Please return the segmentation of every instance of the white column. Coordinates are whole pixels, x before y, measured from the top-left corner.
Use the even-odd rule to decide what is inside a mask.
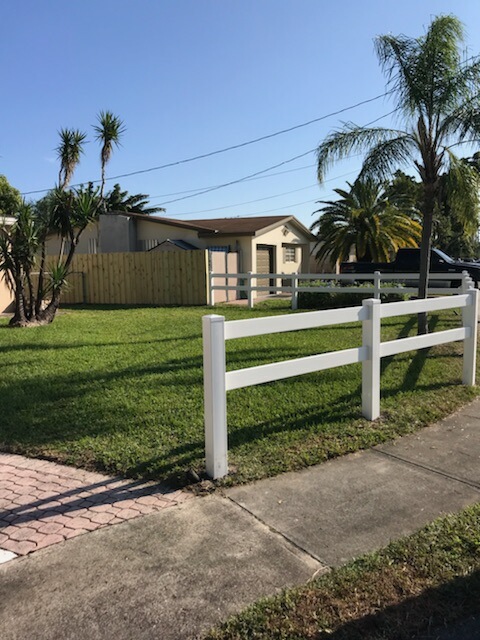
[[[247,275],[247,283],[248,287],[247,291],[248,303],[248,309],[252,309],[254,305],[253,297],[252,284],[252,273],[250,270]]]
[[[203,317],[203,349],[204,383],[205,440],[206,471],[209,476],[215,479],[225,476],[228,472],[228,463],[227,458],[228,448],[225,374],[226,370],[225,357],[225,317],[211,314]]]
[[[463,368],[463,384],[471,386],[475,385],[476,375],[476,359],[478,328],[478,297],[479,291],[473,287],[467,290],[470,300],[470,304],[462,309],[463,324],[469,331],[469,336],[464,341]]]
[[[209,306],[215,306],[214,296],[213,283],[211,258],[210,252],[206,249],[206,256],[207,278],[208,296]]]
[[[362,364],[362,415],[369,420],[374,420],[379,417],[380,413],[380,330],[381,325],[380,320],[380,312],[381,302],[377,299],[368,299],[363,301],[363,307],[367,309],[368,317],[363,323],[362,331],[363,345],[367,350],[367,358]]]
[[[292,310],[297,310],[298,308],[298,292],[297,288],[298,284],[298,274],[293,274],[291,280],[292,295],[292,299],[291,306]]]
[[[374,298],[380,300],[380,280],[381,274],[379,271],[375,271],[374,274]]]

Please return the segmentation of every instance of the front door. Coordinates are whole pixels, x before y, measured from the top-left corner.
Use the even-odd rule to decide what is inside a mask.
[[[256,270],[258,274],[273,274],[275,266],[274,253],[274,246],[264,245],[257,245],[256,262]],[[267,278],[257,278],[257,286],[275,286],[274,280]],[[260,291],[257,295],[272,293],[272,291]]]

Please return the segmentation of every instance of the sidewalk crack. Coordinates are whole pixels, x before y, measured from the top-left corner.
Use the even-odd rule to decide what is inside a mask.
[[[301,545],[290,538],[286,535],[263,520],[256,514],[244,505],[238,502],[230,496],[223,494],[223,496],[238,508],[250,515],[258,522],[272,533],[283,540],[290,547],[292,547],[291,551],[297,555],[299,551],[301,555],[305,555],[316,563],[319,564],[312,575],[311,580],[324,573],[329,572],[331,568],[326,561],[315,554],[306,549]]]
[[[431,472],[464,485],[469,486],[480,491],[480,483],[468,480],[448,473],[434,467],[431,467],[422,463],[413,461],[398,455],[375,448],[370,450],[374,453],[388,457],[399,461],[411,466],[419,468],[423,470]]]

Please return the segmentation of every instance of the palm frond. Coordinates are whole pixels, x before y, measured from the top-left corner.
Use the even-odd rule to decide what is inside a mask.
[[[110,159],[114,145],[118,147],[121,143],[121,139],[126,129],[124,123],[119,117],[114,115],[112,112],[107,110],[108,111],[100,111],[97,117],[99,124],[92,126],[96,134],[94,138],[102,144],[101,155],[102,164],[106,164]]]
[[[472,235],[477,232],[479,224],[480,202],[479,198],[480,180],[480,176],[476,169],[470,165],[464,159],[460,159],[448,150],[450,165],[449,170],[446,176],[446,183],[447,187],[446,192],[447,201],[450,207],[454,212],[455,216],[463,226],[467,235]]]
[[[317,150],[317,176],[320,183],[323,182],[325,174],[328,169],[335,161],[343,159],[351,153],[355,151],[373,147],[382,142],[405,135],[404,132],[392,129],[378,128],[364,128],[347,122],[343,130],[334,132],[327,137]]]
[[[387,78],[387,89],[397,97],[397,104],[401,111],[409,115],[415,112],[421,103],[421,93],[417,84],[415,69],[415,63],[418,47],[415,40],[402,35],[396,37],[390,34],[377,37],[375,41],[375,51],[381,67]]]
[[[325,205],[316,211],[321,216],[311,225],[311,230],[316,232],[318,249],[316,255],[317,259],[329,258],[333,261],[346,260],[353,246],[358,259],[374,260],[378,262],[387,260],[401,247],[417,247],[421,236],[421,224],[391,204],[381,183],[369,179],[363,180],[359,178],[354,183],[345,197],[341,196],[339,200],[320,202]]]
[[[405,133],[403,135],[381,142],[373,147],[369,152],[363,163],[359,178],[363,180],[368,179],[373,179],[382,182],[386,181],[399,167],[408,165],[418,148],[417,142],[411,134]]]
[[[56,148],[57,156],[60,162],[59,179],[59,186],[64,189],[69,183],[84,151],[83,146],[86,139],[86,134],[77,129],[70,129],[64,128],[59,131],[60,143]]]

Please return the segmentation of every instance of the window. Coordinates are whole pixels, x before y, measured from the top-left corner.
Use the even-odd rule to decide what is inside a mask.
[[[98,243],[97,238],[93,237],[88,239],[88,254],[97,254],[98,250]]]
[[[296,247],[292,246],[285,246],[284,249],[284,262],[296,262]]]

